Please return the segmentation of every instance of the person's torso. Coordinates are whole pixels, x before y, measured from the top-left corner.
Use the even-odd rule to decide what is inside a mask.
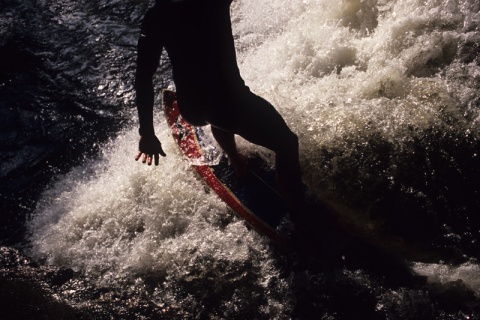
[[[159,0],[157,4],[162,32],[163,42],[172,64],[174,77],[177,86],[225,86],[231,89],[244,85],[238,69],[230,19],[230,6],[231,0]]]

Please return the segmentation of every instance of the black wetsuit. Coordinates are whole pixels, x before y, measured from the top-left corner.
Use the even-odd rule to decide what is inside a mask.
[[[152,119],[153,97],[152,77],[159,63],[162,48],[166,49],[173,68],[173,74],[181,115],[191,124],[199,126],[209,124],[216,127],[242,136],[252,142],[276,151],[282,148],[282,140],[291,138],[296,139],[282,118],[270,103],[250,92],[240,75],[236,60],[236,56],[230,18],[230,8],[231,0],[157,0],[156,5],[147,12],[142,27],[142,34],[139,40],[136,81],[137,100],[140,122],[140,135],[153,134],[153,123]]]

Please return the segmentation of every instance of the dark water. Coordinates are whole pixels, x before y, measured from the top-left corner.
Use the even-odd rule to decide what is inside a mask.
[[[98,152],[98,144],[104,142],[129,121],[131,117],[125,115],[130,112],[131,77],[135,48],[135,37],[144,6],[134,3],[120,7],[118,3],[99,3],[94,6],[90,3],[45,1],[3,1],[2,5],[1,34],[1,60],[2,164],[1,168],[2,188],[2,217],[5,221],[2,226],[3,241],[14,243],[21,240],[24,218],[35,206],[39,193],[55,175],[81,163]]]
[[[214,195],[206,192],[177,152],[160,113],[155,127],[168,155],[157,169],[143,168],[131,160],[136,148],[135,110],[132,83],[139,23],[149,4],[145,1],[4,1],[0,4],[1,240],[2,248],[0,318],[98,319],[480,319],[480,245],[480,198],[479,115],[480,65],[479,4],[474,1],[335,1],[325,0],[260,2],[244,0],[233,3],[232,13],[241,71],[250,87],[273,102],[300,138],[302,170],[311,194],[313,246],[284,254],[238,220]],[[159,88],[171,84],[168,62],[163,58],[156,82]],[[314,202],[320,198],[334,208],[333,222],[322,216],[321,206]],[[269,153],[240,140],[239,145],[245,153]]]

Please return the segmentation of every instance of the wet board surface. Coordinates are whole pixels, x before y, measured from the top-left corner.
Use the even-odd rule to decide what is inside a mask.
[[[183,154],[205,182],[226,204],[258,232],[270,238],[274,243],[282,245],[285,241],[279,232],[278,228],[282,220],[287,214],[287,209],[284,201],[279,192],[276,184],[275,171],[260,157],[248,158],[249,171],[245,178],[240,179],[236,176],[225,155],[213,139],[211,135],[207,133],[205,127],[194,127],[183,120],[179,112],[175,92],[168,90],[163,90],[163,105],[167,122],[173,137]]]

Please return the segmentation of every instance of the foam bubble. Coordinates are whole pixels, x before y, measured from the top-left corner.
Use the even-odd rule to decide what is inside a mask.
[[[445,264],[434,264],[416,263],[414,266],[414,270],[419,274],[428,277],[428,281],[435,283],[439,283],[444,284],[452,282],[462,281],[465,285],[473,291],[477,297],[480,297],[480,280],[478,277],[480,270],[480,266],[476,263],[468,262],[457,266],[453,266]]]
[[[243,0],[232,3],[233,23],[241,72],[250,88],[272,102],[300,138],[301,160],[305,181],[313,192],[333,196],[352,208],[339,213],[374,230],[376,218],[384,222],[393,210],[369,211],[386,190],[398,190],[394,198],[409,197],[427,204],[442,198],[427,195],[423,185],[413,183],[408,175],[412,163],[418,159],[411,141],[419,141],[418,151],[435,142],[424,138],[425,132],[464,132],[479,137],[478,81],[480,72],[473,49],[480,42],[475,35],[479,19],[479,1],[406,0],[402,1],[372,0],[289,0]],[[288,285],[279,279],[272,255],[263,239],[235,218],[215,195],[207,192],[177,151],[163,120],[158,120],[157,131],[168,155],[155,169],[133,162],[137,130],[128,129],[106,146],[103,157],[74,170],[56,183],[43,197],[31,223],[33,255],[50,263],[64,265],[94,274],[101,281],[111,281],[110,277],[153,274],[159,277],[158,300],[175,294],[175,285],[201,283],[206,287],[225,283],[223,277],[234,269],[232,287],[259,285],[273,309],[280,314],[288,302],[278,301],[267,292],[288,292]],[[473,275],[479,266],[470,264],[458,268],[427,265],[417,266],[416,271],[433,277],[438,272],[446,275],[439,281],[461,277],[478,293],[478,284]],[[428,167],[420,179],[433,178],[436,167]],[[242,140],[240,146],[250,151],[255,148]],[[408,225],[415,225],[415,217],[409,217]],[[441,159],[449,159],[458,160],[452,155]],[[245,272],[254,276],[242,277]]]

